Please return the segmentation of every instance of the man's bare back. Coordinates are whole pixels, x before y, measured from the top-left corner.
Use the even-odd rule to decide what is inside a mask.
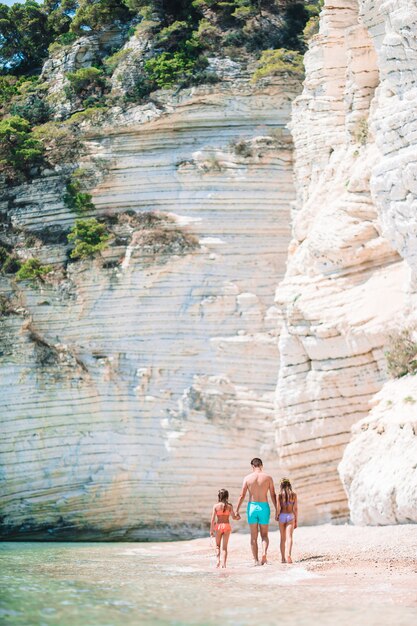
[[[251,473],[244,478],[244,485],[246,484],[249,494],[249,501],[256,502],[268,502],[268,491],[271,490],[271,493],[274,493],[273,480],[271,476],[262,471],[262,472]]]
[[[267,562],[267,551],[269,543],[268,532],[268,528],[270,517],[270,507],[268,501],[268,491],[275,509],[277,511],[277,500],[273,481],[272,477],[263,471],[263,464],[260,458],[255,458],[251,460],[252,473],[247,475],[244,479],[242,489],[236,511],[237,514],[247,494],[249,491],[249,502],[247,506],[247,514],[251,535],[251,547],[255,565],[264,564]],[[262,554],[261,563],[259,563],[258,556],[258,531],[261,535],[262,541]]]

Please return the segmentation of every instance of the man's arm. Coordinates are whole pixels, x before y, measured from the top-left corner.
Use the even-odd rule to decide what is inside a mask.
[[[240,495],[236,510],[236,515],[239,515],[239,510],[241,505],[245,498],[248,488],[248,486],[245,478],[243,482],[242,491]]]
[[[240,514],[237,512],[235,512],[233,506],[231,505],[232,518],[235,520],[240,520],[241,518]]]

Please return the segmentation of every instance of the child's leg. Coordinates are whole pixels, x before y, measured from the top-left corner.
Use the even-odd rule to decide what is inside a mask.
[[[286,538],[287,542],[288,554],[287,559],[288,563],[292,563],[291,553],[292,551],[293,542],[294,520],[293,520],[286,525]]]
[[[223,534],[221,531],[217,530],[216,533],[216,547],[217,567],[220,567],[220,547],[222,535]]]
[[[221,545],[222,551],[222,568],[226,568],[227,556],[228,552],[227,551],[228,543],[231,532],[229,531],[223,533],[222,540],[222,547]]]
[[[285,552],[286,532],[286,525],[287,524],[279,522],[280,536],[280,549],[281,553],[282,563],[286,562],[285,556]]]

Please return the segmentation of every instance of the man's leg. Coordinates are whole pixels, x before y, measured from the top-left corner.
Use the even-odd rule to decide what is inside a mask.
[[[253,556],[255,563],[255,565],[259,565],[258,554],[258,525],[257,523],[255,524],[250,524],[251,542],[251,548]]]
[[[267,563],[267,552],[269,545],[269,538],[268,534],[269,526],[268,524],[261,524],[259,525],[262,542],[262,557],[261,564],[263,565]]]

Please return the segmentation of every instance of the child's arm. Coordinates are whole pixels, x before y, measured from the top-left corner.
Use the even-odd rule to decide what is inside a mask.
[[[239,510],[245,498],[246,494],[248,490],[248,486],[246,482],[246,477],[243,482],[242,491],[240,495],[236,511],[236,514],[239,515]]]
[[[294,515],[294,529],[297,528],[298,524],[298,502],[297,495],[295,495],[294,503],[293,507]]]
[[[210,535],[213,536],[214,536],[215,530],[214,526],[215,528],[216,511],[215,507],[216,505],[213,506],[211,521],[210,528]]]
[[[278,494],[276,498],[277,504],[275,520],[278,521],[279,521],[279,517],[281,510],[281,500]]]
[[[240,520],[241,518],[240,514],[239,513],[235,513],[233,506],[234,505],[230,505],[231,507],[232,518],[235,520]]]

